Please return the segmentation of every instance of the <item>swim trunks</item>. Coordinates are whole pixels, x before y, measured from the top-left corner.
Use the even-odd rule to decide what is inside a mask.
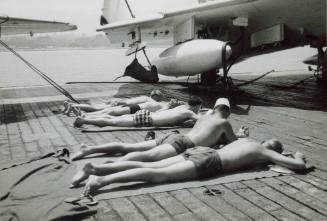
[[[134,114],[138,111],[141,110],[140,106],[136,104],[132,104],[130,105],[124,105],[124,107],[129,107],[130,109],[130,114]]]
[[[150,111],[143,109],[138,111],[133,115],[133,120],[136,128],[137,127],[150,127],[154,124],[153,123]]]
[[[193,162],[196,168],[197,173],[198,177],[202,179],[212,177],[218,175],[221,170],[223,169],[221,159],[217,151],[208,147],[204,147],[199,146],[192,148],[185,151],[182,156],[187,160]]]
[[[168,133],[168,134],[156,140],[157,144],[158,145],[165,144],[169,144],[173,146],[178,154],[183,153],[186,149],[191,148],[195,146],[191,140],[186,136],[181,134],[173,133]]]

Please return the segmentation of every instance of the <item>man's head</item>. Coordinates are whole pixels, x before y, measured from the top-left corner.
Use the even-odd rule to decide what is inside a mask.
[[[230,113],[230,104],[228,99],[226,98],[218,98],[214,106],[213,110],[218,112],[220,113],[222,118],[226,118],[225,119],[229,117]]]
[[[262,144],[265,148],[275,151],[279,153],[282,153],[283,151],[283,146],[281,142],[279,140],[275,139],[268,139],[270,140],[263,141]]]
[[[161,91],[159,90],[153,90],[152,92],[151,90],[150,97],[156,101],[161,101],[163,99],[163,95]]]
[[[198,97],[192,97],[188,100],[187,104],[188,102],[188,104],[194,112],[198,112],[198,111],[200,108],[202,104],[202,100]]]

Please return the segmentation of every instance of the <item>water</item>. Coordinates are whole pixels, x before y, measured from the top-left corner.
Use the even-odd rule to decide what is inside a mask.
[[[18,51],[21,55],[39,69],[45,73],[54,80],[60,84],[73,81],[111,81],[122,74],[126,66],[133,60],[133,56],[129,57],[124,56],[126,49],[100,49],[88,50],[85,49],[81,50],[59,50],[37,51]],[[266,72],[272,69],[279,70],[306,69],[306,65],[302,64],[302,60],[316,53],[314,49],[308,47],[304,47],[255,57],[244,61],[234,66],[231,70],[232,73],[261,72]],[[45,81],[31,70],[22,62],[9,52],[0,52],[0,88],[7,87],[17,87],[41,85],[48,85]],[[147,51],[150,58],[156,57],[165,48],[149,48]],[[147,65],[147,62],[141,52],[138,56],[140,63]],[[120,80],[123,81],[135,81],[127,77]],[[170,79],[168,78],[160,75],[160,79]]]

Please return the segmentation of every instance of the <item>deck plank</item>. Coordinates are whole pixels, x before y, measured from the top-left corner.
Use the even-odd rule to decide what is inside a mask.
[[[327,181],[327,170],[323,171],[325,170],[321,170],[317,169],[313,171],[310,173],[310,174],[326,181]],[[313,165],[315,165],[314,163]],[[324,167],[323,169],[325,169]]]
[[[292,176],[286,176],[282,177],[278,177],[277,179],[282,181],[301,191],[303,191],[302,192],[314,197],[316,200],[324,202],[326,204],[325,207],[327,207],[327,192],[324,191],[307,182],[305,182]]]
[[[198,199],[188,191],[186,190],[176,190],[178,191],[174,191],[170,192],[170,194],[182,203],[187,208],[192,211],[192,213],[198,217],[202,220],[209,220],[207,221],[214,220],[223,220],[221,221],[227,220],[220,214],[215,211],[200,200]]]
[[[284,221],[292,220],[296,221],[301,220],[306,220],[287,210],[281,206],[268,199],[252,190],[242,183],[240,182],[234,182],[236,183],[225,184],[228,188],[232,190],[239,195],[248,200],[274,217],[279,220],[286,220]]]
[[[295,175],[295,177],[305,182],[309,183],[318,188],[324,190],[322,191],[327,191],[327,181],[319,178],[310,174],[305,174],[307,175]]]
[[[188,220],[192,221],[199,220],[199,218],[193,215],[193,213],[188,209],[180,202],[168,193],[166,192],[162,192],[164,193],[156,193],[150,194],[157,204],[159,205],[166,211],[175,219],[173,220]]]
[[[304,204],[300,201],[298,201],[292,198],[292,195],[285,194],[269,186],[264,182],[253,180],[242,182],[256,192],[271,200],[277,204],[281,205],[281,206],[295,214],[305,219],[310,220],[324,220],[326,217],[320,213],[317,212]]]
[[[233,191],[227,188],[226,186],[222,185],[215,185],[213,186],[209,186],[209,188],[217,189],[218,190],[222,192],[221,197],[231,205],[232,205],[239,210],[244,213],[248,216],[255,220],[278,220],[262,209],[257,206],[246,199],[245,199]]]
[[[199,199],[206,204],[212,208],[227,219],[228,220],[234,220],[236,221],[241,220],[243,221],[252,220],[251,218],[236,208],[235,209],[234,205],[228,203],[228,202],[218,195],[216,196],[210,196],[206,194],[204,194],[204,191],[208,190],[207,188],[203,187],[199,188],[194,188],[190,189],[191,193],[193,194]]]
[[[123,220],[119,215],[112,207],[112,206],[105,201],[101,201],[99,204],[99,208],[97,213],[95,216],[95,220],[100,221],[121,221]]]
[[[133,221],[137,220],[141,221],[145,221],[146,219],[143,214],[142,215],[136,207],[135,207],[133,203],[126,198],[120,198],[116,199],[113,199],[106,201],[119,215],[124,221]]]
[[[230,97],[232,105],[232,113],[230,121],[235,131],[242,125],[250,126],[250,136],[259,140],[275,137],[281,140],[287,150],[300,151],[306,155],[308,161],[315,166],[316,170],[304,175],[298,174],[290,176],[244,181],[227,184],[181,190],[100,201],[98,215],[89,219],[103,220],[236,220],[327,220],[327,163],[325,159],[327,152],[327,114],[327,99],[315,83],[311,81],[294,89],[284,89],[265,86],[269,84],[291,85],[298,78],[288,77],[284,78],[266,78],[255,84],[242,87],[242,91],[237,91]],[[62,101],[45,101],[44,97],[37,102],[29,103],[24,102],[24,97],[39,96],[47,87],[35,91],[29,90],[23,93],[17,89],[15,93],[23,96],[18,103],[0,104],[0,163],[32,156],[36,156],[46,151],[55,150],[59,147],[65,146],[72,150],[77,150],[82,142],[93,145],[116,141],[121,142],[138,142],[143,140],[147,131],[117,132],[83,133],[72,126],[75,117],[68,117],[61,114]],[[221,90],[215,88],[187,89],[179,85],[115,84],[90,84],[83,86],[71,86],[79,93],[94,91],[103,97],[130,97],[147,94],[154,89],[161,89],[168,99],[172,97],[185,101],[195,94],[202,98],[205,107],[211,107],[216,99],[222,95]],[[214,196],[208,196],[202,192],[207,188],[219,189],[222,193]],[[168,131],[155,131],[158,137],[168,133]],[[180,129],[181,133],[185,133],[190,129]],[[39,139],[41,134],[48,136],[43,139]],[[99,97],[95,97],[90,100],[99,101]]]
[[[155,202],[152,198],[147,195],[138,195],[140,196],[135,196],[129,197],[130,201],[134,203],[134,204],[145,216],[148,220],[169,221],[173,220],[171,216],[157,204]]]
[[[261,181],[280,192],[286,195],[290,196],[294,199],[302,203],[303,204],[319,213],[327,219],[327,204],[321,201],[307,193],[308,190],[305,191],[307,192],[303,192],[293,187],[286,182],[273,178],[266,178],[261,180]]]

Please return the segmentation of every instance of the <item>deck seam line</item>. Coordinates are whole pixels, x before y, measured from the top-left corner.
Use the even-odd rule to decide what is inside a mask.
[[[320,214],[321,215],[327,218],[327,214],[324,214],[319,211],[316,209],[307,204],[300,201],[294,197],[291,196],[293,195],[285,195],[286,194],[282,192],[277,189],[271,185],[269,184],[267,184],[270,187],[276,191],[288,197],[300,204],[305,207],[309,208],[313,211]],[[266,183],[261,181],[262,180],[258,180],[261,182],[266,184]],[[289,183],[285,183],[291,187],[293,187],[288,184]]]
[[[273,217],[277,219],[277,220],[279,219],[266,210],[258,206],[252,202],[250,201],[246,198],[236,192],[232,189],[227,186],[228,185],[222,184],[223,186],[238,196],[254,206],[254,207],[258,208],[258,209],[263,211]]]
[[[327,202],[323,201],[319,198],[313,195],[309,194],[308,194],[305,192],[303,192],[303,190],[299,188],[295,185],[290,184],[285,181],[279,177],[277,177],[275,178],[282,182],[287,184],[292,187],[305,194],[310,196],[311,197],[315,199],[324,204],[326,204],[326,208],[327,206]],[[305,183],[314,187],[314,188],[318,188],[316,187],[315,186],[311,184],[301,180],[296,177],[294,177],[292,178],[297,179]],[[322,191],[327,193],[327,191],[325,191],[321,189]],[[327,216],[327,213],[326,214]]]
[[[291,213],[295,214],[295,215],[300,217],[305,220],[309,220],[302,215],[297,213],[298,212],[293,211],[272,199],[269,198],[259,192],[258,192],[250,186],[243,182],[240,182],[243,184],[247,186],[247,187],[263,197],[273,202],[283,208]],[[280,192],[271,187],[264,183],[260,180],[256,180],[269,188],[271,188],[275,191],[279,192],[280,193]],[[287,198],[288,198],[294,201],[294,200],[287,195],[286,195],[282,193],[281,194],[282,194]]]
[[[256,220],[255,219],[251,217],[247,214],[245,213],[241,210],[233,205],[223,198],[220,199],[225,202],[225,203],[229,205],[236,210],[245,216],[252,220]],[[203,202],[203,203],[209,207],[210,207],[225,218],[227,219],[225,220],[231,220],[226,216],[224,215],[219,213],[219,211],[216,211],[216,209],[212,207],[212,206],[208,204],[204,201],[199,198],[194,194],[190,191],[192,195],[193,195],[198,199]],[[202,187],[206,189],[209,190],[210,186],[204,186]],[[222,184],[217,184],[220,185],[224,185]],[[233,190],[232,192],[234,192]]]

